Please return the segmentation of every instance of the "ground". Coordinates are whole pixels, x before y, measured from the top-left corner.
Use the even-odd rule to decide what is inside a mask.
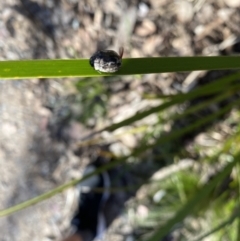
[[[124,57],[130,57],[212,55],[235,53],[239,50],[239,41],[240,5],[238,0],[196,1],[118,1],[112,0],[100,1],[94,0],[84,1],[68,0],[64,1],[44,0],[29,1],[25,0],[0,1],[0,60],[7,60],[69,58],[88,58],[98,49],[117,49],[123,45],[125,49]],[[70,97],[77,93],[74,85],[79,79],[66,79],[0,80],[0,210],[36,196],[70,180],[81,176],[84,168],[91,160],[90,150],[83,148],[76,155],[76,141],[90,133],[112,122],[121,120],[143,108],[156,105],[158,101],[143,99],[141,94],[153,91],[163,94],[172,94],[180,91],[187,92],[200,83],[195,78],[205,76],[205,71],[192,74],[179,74],[145,75],[140,78],[135,76],[119,77],[113,80],[113,83],[106,82],[104,87],[114,95],[101,97],[100,102],[108,106],[107,119],[98,121],[94,115],[89,118],[84,117],[84,106],[78,106]],[[37,241],[58,240],[68,232],[71,218],[75,208],[76,190],[72,188],[63,193],[34,206],[0,219],[0,241],[32,240]],[[137,135],[127,134],[121,137],[121,143],[111,143],[109,149],[117,155],[128,152],[138,141]],[[122,215],[122,219],[116,220],[115,227],[110,229],[110,235],[116,240],[123,240],[127,237],[122,234],[130,232],[126,215]],[[67,117],[69,112],[77,108],[82,117],[82,123]],[[145,122],[154,124],[154,116]],[[105,133],[105,139],[111,138]],[[118,233],[119,226],[123,233]]]

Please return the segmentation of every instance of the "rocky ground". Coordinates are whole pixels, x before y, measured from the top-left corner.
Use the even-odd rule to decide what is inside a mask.
[[[124,57],[205,55],[234,54],[240,51],[239,39],[240,33],[240,0],[180,1],[161,1],[151,0],[147,1],[87,0],[82,1],[72,0],[59,1],[55,0],[1,0],[0,5],[0,60],[7,60],[61,58],[88,58],[98,49],[118,49],[120,45],[125,47]],[[107,100],[108,113],[104,121],[96,120],[96,116],[89,118],[86,125],[68,118],[68,111],[73,108],[69,97],[76,93],[72,83],[76,83],[77,79],[47,80],[0,80],[0,209],[6,208],[47,191],[73,178],[80,177],[85,166],[92,160],[93,154],[98,148],[83,148],[76,155],[76,141],[95,130],[113,121],[119,121],[145,107],[156,105],[156,101],[143,99],[142,94],[152,91],[164,94],[171,94],[179,91],[187,92],[199,84],[198,79],[206,75],[204,71],[195,73],[146,75],[139,78],[134,76],[119,77],[105,87],[113,93]],[[46,201],[7,217],[0,218],[0,241],[20,241],[32,240],[36,241],[59,240],[68,231],[70,219],[75,208],[76,192],[73,188]],[[107,240],[128,240],[126,233],[130,233],[127,215],[122,215],[110,229]],[[120,137],[121,142],[109,144],[110,150],[116,154],[127,154],[138,142],[137,136],[130,133]],[[84,116],[84,106],[80,106],[80,114]],[[110,136],[105,133],[102,137],[109,140]],[[147,123],[154,123],[154,119],[147,119]],[[103,102],[105,97],[101,97]]]

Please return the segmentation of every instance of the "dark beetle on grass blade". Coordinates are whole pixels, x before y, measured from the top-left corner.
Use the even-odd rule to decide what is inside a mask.
[[[95,53],[90,59],[90,65],[97,71],[107,73],[113,73],[118,71],[121,66],[122,58],[124,50],[122,47],[119,50],[119,54],[112,50],[100,50]]]

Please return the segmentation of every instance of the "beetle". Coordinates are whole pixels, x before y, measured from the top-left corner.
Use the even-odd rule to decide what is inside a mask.
[[[100,50],[93,54],[90,59],[90,64],[96,71],[106,73],[113,73],[117,72],[120,68],[122,63],[122,58],[124,50],[122,46],[120,49],[119,47],[119,53],[114,52],[116,51],[110,50]]]

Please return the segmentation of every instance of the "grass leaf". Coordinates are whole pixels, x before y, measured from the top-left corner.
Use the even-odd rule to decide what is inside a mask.
[[[10,61],[0,61],[0,78],[10,79],[35,78],[51,78],[74,77],[108,76],[115,75],[133,75],[171,72],[184,71],[207,70],[239,69],[240,69],[240,56],[210,56],[208,57],[166,57],[144,58],[127,58],[123,59],[121,68],[118,72],[114,74],[100,73],[94,70],[90,65],[88,59],[79,59],[57,60],[32,60]]]

